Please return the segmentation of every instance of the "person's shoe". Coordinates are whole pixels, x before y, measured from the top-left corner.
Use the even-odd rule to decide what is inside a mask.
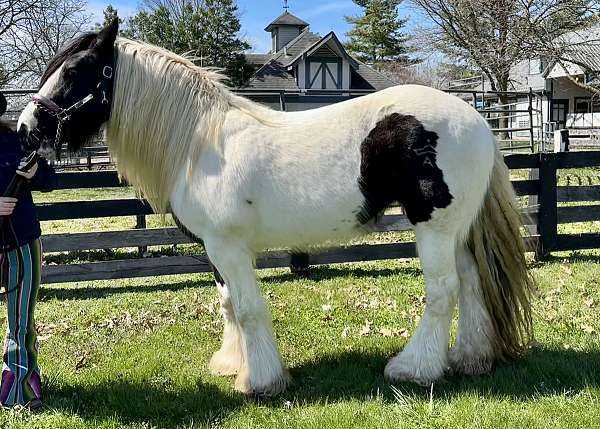
[[[43,407],[43,403],[41,399],[37,398],[32,400],[27,404],[26,404],[25,408],[31,411],[40,411]]]

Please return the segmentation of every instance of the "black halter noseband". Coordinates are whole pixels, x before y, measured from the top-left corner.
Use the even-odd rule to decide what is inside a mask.
[[[57,158],[60,159],[61,139],[62,129],[64,125],[70,121],[72,112],[80,109],[86,104],[96,97],[91,93],[67,108],[63,108],[50,99],[38,93],[32,96],[32,101],[37,107],[56,119],[57,123],[57,128],[54,143]],[[107,96],[108,87],[104,85],[105,83],[112,84],[113,76],[113,66],[107,64],[102,71],[102,78],[98,83],[96,87],[99,93],[95,96],[102,95],[101,103],[104,105],[111,103]],[[29,134],[34,138],[39,141],[37,134],[39,131],[37,127]]]

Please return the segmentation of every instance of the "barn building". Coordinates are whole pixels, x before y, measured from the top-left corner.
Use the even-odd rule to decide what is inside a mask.
[[[346,50],[335,33],[331,32],[323,36],[310,31],[310,25],[287,10],[264,28],[271,35],[271,51],[264,54],[251,53],[246,55],[247,62],[257,67],[255,72],[242,91],[253,98],[271,105],[289,110],[303,110],[340,101],[349,97],[380,90],[395,85],[395,83],[371,67],[352,57]],[[282,93],[286,99],[281,103]]]

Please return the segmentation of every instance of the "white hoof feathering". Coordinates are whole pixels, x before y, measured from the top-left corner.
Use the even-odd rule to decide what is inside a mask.
[[[273,374],[270,379],[256,380],[252,380],[247,369],[245,368],[240,371],[235,381],[234,389],[239,392],[246,395],[265,397],[273,397],[285,391],[291,380],[288,370],[282,366],[281,371],[277,374]]]
[[[456,343],[449,351],[448,358],[451,374],[479,375],[491,372],[496,356],[494,348],[494,332],[491,321],[482,296],[482,292],[478,268],[472,254],[467,246],[457,248],[457,263],[460,280],[459,305],[459,316],[458,333]]]
[[[242,356],[240,348],[234,349],[226,349],[222,348],[214,353],[209,363],[209,369],[211,374],[219,376],[230,376],[238,374],[242,365]]]
[[[233,306],[231,302],[229,290],[224,282],[217,280],[217,288],[220,298],[220,311],[223,317],[224,325],[222,348],[213,354],[209,364],[209,370],[214,375],[227,376],[236,375],[240,370],[243,363],[243,357],[240,331],[237,323]]]
[[[444,374],[445,366],[432,361],[418,360],[413,356],[409,356],[403,352],[391,359],[386,366],[383,374],[388,382],[393,383],[404,381],[412,382],[424,386],[428,386],[442,378]]]
[[[486,374],[492,370],[495,359],[493,353],[483,354],[463,349],[459,345],[451,348],[448,355],[450,374],[474,376]]]

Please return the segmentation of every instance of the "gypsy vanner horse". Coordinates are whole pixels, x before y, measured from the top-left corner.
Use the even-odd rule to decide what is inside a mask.
[[[520,230],[522,225],[506,166],[485,120],[470,106],[456,97],[430,88],[414,85],[399,86],[319,109],[290,113],[275,111],[229,92],[217,72],[195,66],[191,61],[155,46],[118,37],[117,20],[99,32],[84,34],[69,43],[48,65],[39,90],[20,117],[18,128],[28,148],[48,157],[59,155],[62,142],[68,142],[69,151],[78,149],[105,124],[106,140],[122,174],[149,201],[156,213],[172,212],[183,230],[201,240],[215,271],[224,323],[223,346],[213,355],[209,367],[214,374],[237,375],[235,389],[248,394],[273,395],[284,390],[290,379],[274,340],[271,317],[258,288],[254,270],[255,255],[264,248],[284,247],[300,249],[329,240],[343,240],[369,230],[383,210],[394,202],[401,204],[414,229],[426,286],[426,306],[420,323],[404,350],[390,360],[385,369],[385,377],[392,382],[407,380],[428,386],[446,373],[479,374],[490,371],[496,359],[519,356],[527,347],[532,329],[530,300],[533,284],[528,274]],[[456,343],[448,350],[451,318],[458,300],[459,328]]]

